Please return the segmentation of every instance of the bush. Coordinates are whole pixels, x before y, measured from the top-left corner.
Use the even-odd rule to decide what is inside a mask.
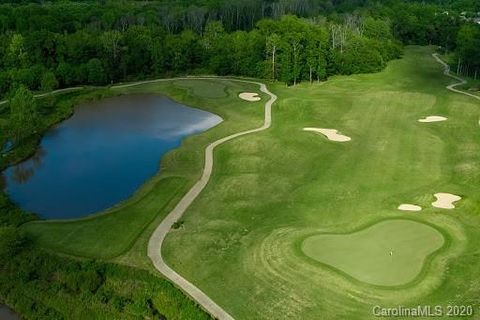
[[[44,73],[41,80],[41,89],[44,91],[48,92],[58,88],[59,84],[59,83],[56,78],[54,73],[50,71],[48,71]]]
[[[173,223],[172,228],[174,229],[178,229],[183,226],[184,222],[180,220],[181,221],[177,221]]]
[[[16,228],[12,226],[2,226],[0,229],[0,262],[17,254],[25,246],[26,242],[26,238],[23,233],[22,233]]]
[[[81,281],[79,287],[81,291],[87,291],[94,294],[103,283],[103,279],[102,278],[96,271],[92,270],[87,270],[89,271],[85,271],[80,274],[80,279]]]
[[[333,53],[333,59],[337,68],[338,73],[347,75],[352,74],[377,72],[383,69],[385,65],[385,61],[380,53],[372,44],[372,42],[367,39],[359,37],[352,39],[344,53],[336,52]]]
[[[86,67],[88,75],[88,83],[94,85],[102,85],[106,83],[107,82],[106,75],[104,68],[101,61],[98,59],[94,58],[94,59],[89,60]]]

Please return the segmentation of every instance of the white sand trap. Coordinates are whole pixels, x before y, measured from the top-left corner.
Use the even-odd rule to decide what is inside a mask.
[[[437,208],[448,209],[454,209],[455,207],[454,202],[461,200],[461,197],[453,194],[447,193],[437,193],[433,195],[438,199],[436,201],[432,203],[432,207],[433,206]]]
[[[320,133],[327,137],[329,140],[339,142],[346,142],[351,140],[351,138],[347,136],[341,134],[340,135],[338,130],[334,129],[313,128],[303,128],[304,131],[308,131]]]
[[[240,98],[246,101],[252,102],[256,102],[261,100],[261,99],[258,94],[259,93],[255,93],[243,92],[244,93],[240,93],[239,96]]]
[[[448,118],[441,116],[428,116],[428,117],[421,119],[418,120],[418,122],[428,123],[433,122],[435,122],[446,121]]]
[[[399,210],[406,211],[420,211],[423,209],[420,206],[411,204],[401,204],[398,208]]]

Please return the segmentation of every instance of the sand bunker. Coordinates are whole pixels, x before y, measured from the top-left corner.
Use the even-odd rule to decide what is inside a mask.
[[[255,93],[243,92],[244,93],[240,93],[239,96],[240,98],[246,101],[252,102],[256,102],[261,100],[261,99],[258,94],[259,93]]]
[[[421,119],[418,120],[418,122],[428,123],[432,122],[436,122],[445,121],[448,119],[446,117],[438,116],[428,116],[428,117]]]
[[[401,204],[398,208],[399,210],[406,211],[420,211],[423,209],[420,206],[411,204]]]
[[[351,140],[351,138],[347,136],[341,134],[340,135],[338,130],[334,129],[313,128],[303,128],[304,131],[308,131],[320,133],[327,137],[329,140],[339,142],[346,142]]]
[[[437,193],[433,195],[438,199],[436,201],[432,203],[432,207],[433,206],[437,208],[448,209],[454,209],[455,207],[454,202],[461,200],[461,197],[453,194],[447,193]]]

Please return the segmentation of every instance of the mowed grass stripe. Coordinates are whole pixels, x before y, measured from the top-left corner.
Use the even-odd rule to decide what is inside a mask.
[[[372,304],[388,305],[419,303],[448,303],[453,297],[473,299],[480,285],[470,288],[475,268],[480,266],[471,255],[459,255],[471,241],[478,243],[480,237],[472,230],[480,224],[480,189],[465,172],[474,170],[471,164],[480,163],[480,153],[471,152],[480,142],[478,119],[473,119],[479,112],[478,103],[453,94],[444,88],[451,81],[442,75],[442,67],[431,58],[432,47],[408,47],[403,59],[391,62],[385,70],[379,73],[334,78],[323,84],[303,84],[287,88],[281,84],[270,84],[270,89],[280,98],[273,110],[273,130],[251,137],[234,141],[217,149],[217,163],[211,181],[202,194],[185,214],[183,228],[170,233],[165,241],[164,256],[170,266],[205,292],[237,319],[331,319],[335,318],[370,319]],[[412,217],[438,227],[448,240],[447,248],[434,252],[431,260],[413,281],[390,289],[351,279],[306,257],[296,246],[299,240],[314,233],[347,233],[382,219]],[[436,192],[450,192],[463,197],[454,211],[444,212],[431,206]],[[302,130],[306,127],[333,128],[352,138],[350,142],[340,144]],[[396,208],[402,203],[416,203],[425,209],[420,213],[403,213]],[[429,124],[417,123],[419,118],[436,114],[448,117],[448,121]],[[448,263],[450,257],[455,257],[455,264]],[[461,146],[463,157],[455,151]]]
[[[154,188],[137,201],[93,218],[81,219],[76,221],[54,222],[47,223],[41,222],[35,222],[25,225],[25,230],[40,243],[48,244],[48,249],[82,257],[111,258],[124,253],[133,243],[142,232],[152,221],[160,211],[170,204],[173,199],[183,194],[187,181],[180,178],[166,178],[157,182]],[[159,192],[158,188],[164,188],[170,192]]]
[[[258,92],[258,86],[246,83],[237,83],[226,80],[215,79],[203,80],[187,79],[144,84],[137,86],[111,89],[110,95],[144,93],[166,95],[173,99],[189,105],[201,108],[221,116],[225,120],[221,124],[205,132],[185,139],[180,148],[171,151],[161,159],[161,168],[159,173],[150,179],[129,199],[104,212],[81,219],[60,221],[39,221],[23,225],[24,230],[37,239],[41,245],[50,250],[77,256],[104,259],[118,258],[121,263],[147,268],[151,265],[146,253],[146,240],[152,231],[150,224],[167,214],[200,175],[203,166],[204,148],[210,142],[224,136],[260,125],[263,121],[263,102],[247,103],[238,98],[238,93],[246,91]],[[222,92],[222,98],[212,98],[208,91],[209,87],[218,93]],[[128,252],[131,248],[134,252]]]
[[[480,188],[477,182],[480,177],[480,141],[478,121],[480,110],[478,102],[444,89],[452,80],[442,75],[442,67],[431,58],[432,47],[408,47],[403,59],[391,62],[381,73],[332,78],[324,84],[303,84],[287,88],[279,83],[269,84],[269,89],[280,97],[273,109],[273,126],[271,130],[253,136],[240,138],[218,148],[215,154],[216,162],[210,183],[184,215],[182,227],[171,231],[164,244],[163,253],[168,264],[238,319],[371,319],[372,305],[469,304],[479,307],[480,284],[476,279],[480,265],[478,257],[480,214]],[[306,257],[296,244],[310,235],[321,233],[350,233],[376,220],[412,217],[441,229],[447,244],[444,249],[436,251],[415,280],[401,287],[380,287],[354,280]],[[207,143],[221,136],[259,125],[263,116],[262,103],[247,103],[237,98],[239,92],[254,92],[258,88],[227,83],[228,98],[198,97],[194,90],[167,83],[122,89],[122,93],[147,92],[162,92],[183,103],[204,108],[221,116],[226,121],[209,132],[187,139],[182,147],[168,155],[162,163],[163,177],[182,177],[194,182],[202,168],[202,150]],[[73,223],[51,231],[44,222],[27,226],[44,234],[42,242],[46,248],[54,248],[56,239],[71,237],[56,249],[69,253],[75,240],[87,256],[107,257],[121,248],[130,248],[121,240],[124,235],[118,231],[133,232],[124,225],[108,221],[110,234],[76,232]],[[125,255],[118,257],[115,261],[149,268],[145,247],[153,225],[149,225]],[[301,130],[305,127],[334,128],[351,137],[351,142],[339,144]],[[463,197],[455,210],[446,211],[431,207],[436,192],[449,192]],[[425,209],[420,213],[404,213],[396,209],[400,203],[416,203]],[[430,115],[448,116],[448,122],[419,124],[418,119]],[[100,228],[107,220],[95,219],[91,229]],[[156,224],[160,220],[165,209],[155,214]],[[159,187],[153,192],[159,196],[166,190]],[[96,240],[99,246],[87,249]],[[125,207],[125,215],[133,210]]]

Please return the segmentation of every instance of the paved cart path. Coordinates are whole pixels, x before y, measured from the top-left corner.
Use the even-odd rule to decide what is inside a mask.
[[[226,312],[203,292],[193,284],[177,273],[166,264],[161,254],[162,245],[165,238],[174,223],[180,219],[186,210],[201,192],[208,182],[212,172],[214,160],[213,155],[214,149],[218,146],[226,142],[238,137],[259,132],[268,129],[271,125],[272,120],[271,115],[272,104],[276,101],[277,96],[270,92],[265,84],[258,82],[247,80],[213,77],[184,77],[180,78],[176,78],[149,80],[111,86],[112,89],[117,89],[131,87],[145,84],[178,80],[190,79],[199,80],[211,80],[213,79],[249,83],[258,85],[261,92],[267,94],[270,98],[265,104],[264,122],[261,127],[233,134],[213,142],[206,147],[205,152],[205,163],[202,176],[188,192],[187,192],[176,206],[165,218],[155,230],[149,241],[148,248],[148,255],[154,264],[155,268],[197,302],[202,307],[214,317],[220,320],[233,320],[233,317]],[[70,92],[84,89],[84,87],[75,87],[57,90],[47,93],[34,95],[35,98],[40,98],[52,95]],[[5,101],[0,101],[0,106],[9,102],[6,99]]]
[[[212,172],[214,161],[214,149],[218,146],[226,142],[238,137],[259,132],[268,129],[271,125],[271,110],[273,104],[278,97],[269,91],[265,84],[257,82],[243,80],[227,79],[230,81],[235,81],[251,83],[259,85],[260,90],[271,97],[265,104],[264,124],[261,127],[233,134],[213,142],[206,147],[205,152],[205,162],[202,176],[188,192],[183,197],[173,210],[169,213],[155,230],[150,238],[148,246],[148,255],[152,261],[156,269],[162,273],[167,278],[179,287],[215,318],[222,320],[233,320],[232,316],[210,298],[196,286],[180,275],[167,265],[162,256],[161,251],[163,241],[175,222],[179,220],[190,205],[198,196],[207,184],[210,178]],[[211,78],[194,78],[197,79],[213,79]],[[121,87],[130,86],[129,84]]]
[[[77,91],[85,89],[85,87],[70,87],[72,88],[67,88],[55,90],[50,92],[39,94],[34,95],[35,98],[42,98],[47,96],[61,94],[70,92]],[[4,101],[0,101],[0,105],[3,105],[8,103],[8,100],[2,100]]]
[[[447,86],[446,88],[451,91],[465,95],[472,97],[478,100],[480,100],[480,96],[475,95],[461,90],[455,89],[455,87],[466,84],[467,82],[466,80],[452,74],[451,74],[449,65],[441,59],[437,53],[431,55],[435,58],[435,60],[444,66],[444,74],[449,77],[450,77],[459,81],[458,83],[455,83]]]

